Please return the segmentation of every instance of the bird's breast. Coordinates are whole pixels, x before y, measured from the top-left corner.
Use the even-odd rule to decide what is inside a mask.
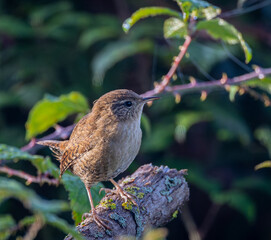
[[[122,172],[126,170],[135,158],[139,151],[141,143],[142,133],[140,126],[140,121],[132,121],[130,122],[122,122],[116,127],[118,128],[116,136],[112,142],[111,149],[111,157],[109,160],[109,166],[111,166],[110,172],[113,178]]]

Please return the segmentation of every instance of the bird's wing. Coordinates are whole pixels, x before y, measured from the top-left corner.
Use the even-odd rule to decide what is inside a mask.
[[[62,176],[65,171],[71,166],[75,163],[75,161],[81,157],[84,154],[90,150],[91,150],[92,146],[89,142],[88,144],[81,141],[79,144],[72,144],[74,145],[69,144],[62,156],[61,160],[60,169],[60,176]]]
[[[77,123],[77,124],[72,133],[68,144],[64,152],[63,153],[60,163],[60,178],[66,170],[75,163],[76,160],[78,159],[85,153],[93,148],[95,144],[95,142],[91,140],[94,130],[94,126],[91,127],[87,122],[88,117],[90,117],[89,114],[85,116]]]

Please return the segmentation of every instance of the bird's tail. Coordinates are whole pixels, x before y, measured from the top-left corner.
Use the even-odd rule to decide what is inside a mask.
[[[57,159],[58,160],[60,161],[61,160],[61,156],[62,156],[66,148],[68,141],[69,140],[63,141],[49,140],[46,140],[42,141],[38,141],[37,144],[47,146],[49,146],[50,150],[53,152]]]

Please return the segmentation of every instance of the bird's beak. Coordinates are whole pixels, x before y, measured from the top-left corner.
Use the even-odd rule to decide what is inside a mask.
[[[156,96],[152,96],[154,97],[149,97],[143,98],[143,101],[146,103],[152,101],[157,100],[160,98]]]

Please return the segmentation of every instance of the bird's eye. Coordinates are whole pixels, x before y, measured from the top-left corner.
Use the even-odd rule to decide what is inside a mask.
[[[123,104],[125,104],[125,106],[130,107],[132,106],[132,102],[131,101],[127,101]]]

